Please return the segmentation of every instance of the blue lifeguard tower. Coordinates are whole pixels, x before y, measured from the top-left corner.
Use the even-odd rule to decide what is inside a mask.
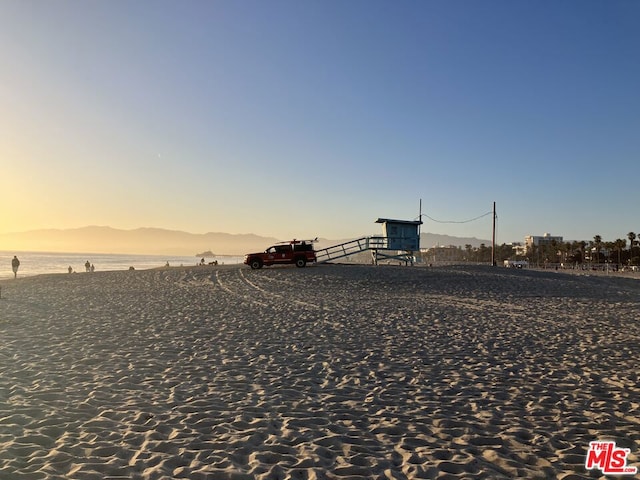
[[[379,218],[374,222],[382,224],[383,236],[371,236],[363,237],[316,251],[317,262],[322,263],[334,260],[371,249],[373,263],[377,265],[379,260],[396,260],[413,265],[415,259],[414,254],[420,250],[420,226],[423,222],[418,219],[413,221]]]
[[[419,220],[412,221],[382,218],[378,218],[375,223],[382,224],[384,242],[382,248],[372,248],[372,256],[375,264],[381,259],[391,260],[395,259],[413,264],[414,260],[414,253],[420,250],[420,226],[423,222]]]

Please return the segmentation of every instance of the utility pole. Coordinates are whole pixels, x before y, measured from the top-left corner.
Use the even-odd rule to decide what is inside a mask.
[[[495,243],[496,221],[496,203],[494,200],[493,205],[493,218],[492,239],[492,266],[496,266],[497,264],[495,258]]]
[[[418,253],[416,258],[418,258],[419,257],[422,261],[421,252],[421,248],[420,244],[421,240],[421,235],[422,213],[422,200],[420,197],[419,204],[419,215],[418,219],[420,223],[418,224],[417,233],[418,233],[417,244]]]

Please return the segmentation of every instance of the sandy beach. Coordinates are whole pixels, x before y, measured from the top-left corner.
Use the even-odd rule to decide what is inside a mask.
[[[569,480],[605,477],[601,471],[584,469],[589,441],[607,439],[630,451],[626,465],[640,467],[640,280],[484,267],[325,266],[273,268],[253,271],[243,266],[173,268],[153,270],[50,275],[0,281],[0,479],[372,479],[555,478]]]

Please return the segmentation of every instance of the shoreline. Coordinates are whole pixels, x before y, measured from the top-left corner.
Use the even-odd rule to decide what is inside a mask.
[[[70,266],[75,273],[85,273],[85,261],[95,265],[95,271],[122,271],[127,270],[132,266],[137,270],[164,267],[168,261],[170,265],[194,266],[200,263],[202,257],[186,256],[131,255],[109,254],[89,254],[75,253],[67,254],[36,252],[16,252],[21,262],[18,277],[22,277],[54,273],[67,274]],[[0,279],[14,279],[10,267],[10,262],[14,253],[4,254],[0,252],[0,265],[5,265],[6,270],[0,269]],[[241,261],[242,257],[238,256],[220,256],[216,258],[219,263],[234,264]]]

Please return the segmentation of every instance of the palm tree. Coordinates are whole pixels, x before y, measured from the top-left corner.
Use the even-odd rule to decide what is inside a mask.
[[[572,263],[582,263],[583,257],[581,247],[581,243],[577,241],[573,241],[571,244],[567,243],[568,247],[567,249],[570,254],[570,259]],[[579,260],[578,262],[577,258],[578,255],[580,255]]]
[[[552,263],[561,263],[562,259],[562,255],[564,244],[563,242],[558,242],[555,240],[551,240],[551,250],[549,254],[549,258]]]
[[[487,246],[483,243],[481,243],[479,249],[479,262],[483,262],[485,261],[485,257],[487,257],[487,253],[489,250]]]
[[[631,260],[633,257],[633,249],[637,235],[633,232],[632,231],[627,234],[627,238],[629,239],[629,264],[631,264]]]
[[[603,244],[605,252],[606,258],[606,263],[611,263],[611,254],[615,249],[615,242],[604,242]]]
[[[585,251],[587,243],[586,241],[580,241],[579,243],[580,247],[581,258],[581,262],[582,264],[585,260]]]
[[[465,244],[465,248],[467,256],[465,260],[470,261],[471,259],[472,248],[473,248],[471,244]]]
[[[620,266],[621,262],[621,254],[622,250],[626,247],[626,240],[620,239],[616,239],[614,243],[614,247],[618,252],[618,263]]]
[[[600,257],[600,251],[602,247],[602,238],[599,234],[594,236],[593,244],[595,248],[596,252],[597,259],[597,263],[599,263]]]

